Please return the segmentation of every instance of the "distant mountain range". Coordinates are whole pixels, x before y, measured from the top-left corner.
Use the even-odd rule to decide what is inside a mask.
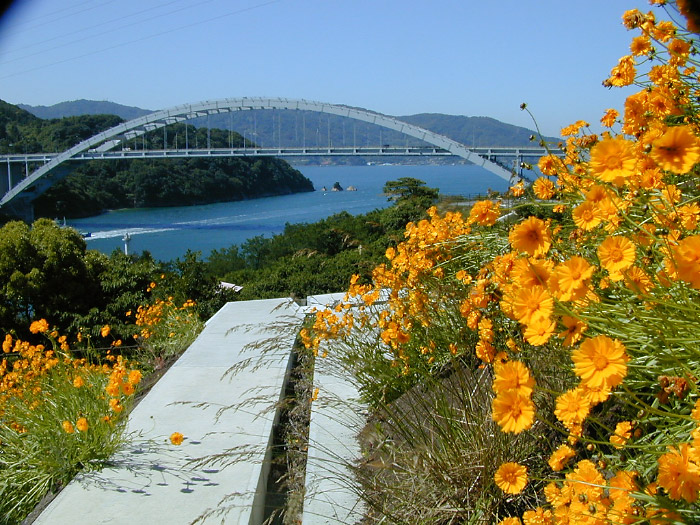
[[[378,126],[342,117],[307,111],[279,110],[275,111],[241,111],[201,118],[192,122],[198,126],[207,126],[234,130],[261,146],[273,146],[304,142],[309,146],[325,146],[329,143],[336,146],[356,146],[385,144],[400,145],[418,145],[420,141]],[[533,145],[530,137],[536,134],[533,130],[501,122],[493,118],[481,116],[475,117],[430,113],[395,117],[401,120],[446,136],[463,144],[476,147],[491,146],[515,147]],[[70,116],[105,114],[116,115],[128,121],[153,111],[111,102],[80,99],[75,101],[62,102],[51,106],[33,106],[22,104],[16,105],[42,119],[52,119]],[[559,137],[544,137],[549,142],[557,142]]]

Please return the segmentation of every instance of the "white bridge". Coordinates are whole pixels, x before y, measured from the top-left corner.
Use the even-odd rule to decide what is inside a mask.
[[[0,212],[25,218],[31,217],[32,201],[71,171],[70,163],[89,160],[143,158],[164,158],[258,156],[290,157],[305,156],[420,156],[457,156],[477,165],[506,180],[512,179],[513,171],[494,161],[498,158],[509,158],[521,162],[523,158],[535,158],[547,153],[544,148],[470,148],[447,137],[382,114],[359,108],[313,101],[279,98],[228,98],[177,106],[159,111],[125,122],[93,136],[60,153],[13,154],[0,156],[0,163],[7,164],[7,177],[0,177]],[[229,148],[198,148],[147,150],[116,149],[118,145],[149,132],[173,124],[211,115],[249,110],[303,110],[339,116],[373,124],[421,140],[429,145],[425,147],[394,147],[386,145],[375,147],[281,147],[275,148],[247,147]],[[36,169],[29,169],[38,164]]]

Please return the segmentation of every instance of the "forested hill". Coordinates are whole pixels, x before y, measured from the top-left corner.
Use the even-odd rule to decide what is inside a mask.
[[[330,137],[331,144],[349,146],[376,145],[381,143],[404,144],[407,138],[403,135],[369,124],[341,117],[305,111],[285,110],[273,112],[269,111],[237,112],[233,115],[224,114],[211,117],[209,122],[213,126],[223,129],[231,127],[238,132],[255,132],[258,144],[276,146],[281,139],[285,145],[305,134],[308,146],[326,146]],[[395,117],[401,120],[444,135],[468,146],[496,146],[509,147],[533,145],[529,137],[535,134],[534,130],[505,123],[486,116],[467,116],[432,113]],[[101,112],[115,114],[127,120],[150,112],[144,109],[107,102],[79,100],[59,103],[52,106],[19,106],[42,118],[82,115]],[[549,142],[559,141],[558,137],[544,137]],[[193,124],[206,126],[206,118]],[[413,139],[408,139],[412,145]]]
[[[130,120],[152,112],[150,110],[129,106],[107,101],[98,101],[81,99],[79,100],[62,102],[49,106],[31,106],[24,104],[17,104],[18,107],[25,110],[42,119],[51,119],[94,114],[103,114],[116,115],[125,120]]]
[[[162,159],[87,162],[77,165],[73,173],[50,188],[34,202],[36,215],[51,217],[79,217],[97,214],[106,209],[136,207],[169,206],[203,204],[301,192],[314,190],[312,182],[283,160],[271,158],[257,159],[229,158],[225,159]],[[40,119],[13,105],[0,101],[0,153],[47,152],[59,152],[123,121],[118,115],[85,115],[46,120]],[[212,128],[208,138],[206,130],[188,125],[187,130],[191,140],[197,140],[204,145],[209,138],[213,147],[243,146],[243,138],[237,133]],[[174,147],[174,142],[185,135],[185,124],[175,124],[167,138],[169,147]],[[147,134],[146,140],[155,148],[163,148],[163,134],[156,131]]]

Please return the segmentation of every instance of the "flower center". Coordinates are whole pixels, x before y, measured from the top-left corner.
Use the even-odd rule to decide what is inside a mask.
[[[605,164],[608,169],[617,169],[621,168],[622,164],[621,159],[616,155],[611,155],[606,159]]]

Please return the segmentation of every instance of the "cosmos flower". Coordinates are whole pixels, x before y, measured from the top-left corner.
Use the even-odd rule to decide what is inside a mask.
[[[688,126],[675,126],[669,128],[661,137],[653,141],[650,155],[659,166],[663,169],[678,174],[684,174],[689,172],[693,166],[700,158],[700,142]]]
[[[635,245],[630,240],[623,236],[609,236],[600,244],[597,250],[598,257],[602,267],[607,270],[611,275],[611,279],[618,280],[622,277],[619,273],[628,268],[634,263],[636,256]]]
[[[505,391],[495,397],[492,403],[492,417],[499,425],[504,432],[508,432],[519,433],[530,428],[533,424],[535,411],[534,405],[529,397],[518,394],[517,391]]]
[[[184,439],[184,435],[179,432],[173,432],[170,436],[170,440],[172,444],[177,446],[181,445]]]
[[[495,367],[495,377],[493,383],[493,390],[498,394],[507,391],[514,391],[521,395],[527,396],[531,395],[535,382],[528,368],[520,361],[511,361]]]
[[[569,459],[575,457],[576,453],[570,446],[566,444],[562,444],[552,453],[548,461],[549,466],[555,471],[561,471],[567,463]]]
[[[564,393],[557,397],[556,403],[555,414],[560,421],[568,428],[570,428],[583,422],[590,412],[590,403],[584,393],[580,388],[575,388]]]
[[[553,182],[547,178],[543,177],[539,177],[533,184],[533,191],[538,198],[544,200],[551,199],[555,194],[555,187]]]
[[[696,502],[700,488],[700,468],[690,458],[691,447],[687,443],[683,443],[676,447],[669,447],[669,451],[658,458],[658,476],[657,480],[659,485],[668,491],[669,496],[673,499],[678,500],[683,499],[691,503]]]
[[[551,245],[551,234],[545,222],[536,217],[531,216],[512,228],[509,234],[509,241],[514,250],[527,252],[529,255],[534,256],[544,255],[549,249]]]
[[[581,378],[582,382],[593,387],[605,385],[609,388],[613,388],[621,383],[627,372],[627,363],[629,359],[626,354],[624,345],[619,341],[604,335],[599,335],[593,338],[586,339],[578,348],[572,352],[572,360],[574,364],[574,372]]]
[[[637,162],[637,157],[635,153],[633,143],[621,137],[605,139],[599,142],[591,149],[589,166],[593,176],[602,181],[611,183],[616,186],[622,186],[626,180],[634,174]]]
[[[81,432],[86,432],[88,429],[88,422],[86,418],[84,417],[80,417],[76,422],[76,428]]]
[[[527,483],[527,468],[524,466],[514,462],[506,462],[499,467],[494,476],[496,484],[500,489],[509,494],[518,494],[523,490]]]

